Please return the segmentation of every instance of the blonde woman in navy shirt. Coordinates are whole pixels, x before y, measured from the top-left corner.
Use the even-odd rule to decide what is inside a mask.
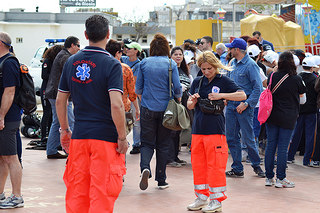
[[[240,101],[246,99],[246,94],[229,78],[220,74],[219,69],[231,70],[220,62],[211,51],[206,51],[197,57],[197,64],[201,69],[203,76],[195,78],[189,91],[190,95],[187,105],[189,109],[195,109],[194,119],[192,127],[191,160],[193,172],[195,193],[197,197],[195,201],[187,207],[190,210],[198,210],[202,209],[203,212],[210,212],[221,211],[222,207],[220,203],[228,197],[225,195],[226,187],[226,177],[225,172],[228,156],[228,147],[225,135],[225,119],[223,113],[219,114],[208,114],[201,111],[198,102],[198,98],[208,98],[211,100],[218,100],[222,99],[228,101]],[[207,201],[208,197],[210,201]]]

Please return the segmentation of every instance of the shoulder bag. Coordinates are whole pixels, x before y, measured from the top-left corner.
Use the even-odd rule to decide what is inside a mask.
[[[213,114],[218,115],[223,114],[223,111],[225,106],[223,100],[210,100],[207,98],[198,98],[198,103],[197,103],[201,111],[206,114]],[[198,88],[197,87],[196,93],[199,93],[200,87],[201,89],[202,81],[204,77],[201,77]]]
[[[164,113],[162,124],[165,127],[172,130],[179,131],[177,130],[187,129],[190,125],[190,119],[188,114],[185,108],[181,103],[177,103],[172,96],[172,59],[170,59],[169,74],[169,95],[170,99],[168,103],[167,107]]]
[[[272,77],[274,73],[272,73],[270,79],[270,81],[266,89],[261,94],[259,100],[258,120],[260,122],[260,126],[261,125],[266,122],[270,115],[272,111],[273,105],[272,95],[289,75],[287,74],[280,79],[280,80],[271,91]]]

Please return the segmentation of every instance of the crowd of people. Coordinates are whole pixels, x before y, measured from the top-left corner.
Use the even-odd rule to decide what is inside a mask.
[[[303,165],[309,167],[319,167],[320,153],[320,98],[319,94],[320,88],[319,74],[320,56],[313,56],[301,50],[293,50],[276,53],[273,44],[263,39],[259,31],[253,32],[252,36],[235,37],[231,43],[220,43],[216,45],[216,53],[212,50],[213,40],[209,35],[196,40],[186,39],[181,46],[171,47],[165,36],[157,33],[151,42],[148,58],[139,43],[126,39],[121,42],[109,38],[108,20],[98,14],[87,19],[85,25],[85,36],[90,44],[80,51],[80,40],[72,35],[67,38],[64,45],[54,45],[43,55],[41,96],[43,111],[41,130],[42,136],[41,141],[46,143],[48,159],[68,159],[63,179],[67,188],[66,197],[66,212],[113,212],[113,206],[122,188],[125,172],[125,157],[128,147],[127,134],[129,133],[127,116],[131,115],[134,124],[132,129],[133,139],[131,154],[140,154],[140,190],[147,190],[149,180],[152,176],[150,162],[156,151],[155,179],[159,189],[165,189],[169,187],[166,174],[166,166],[181,167],[188,163],[178,157],[182,145],[186,145],[191,153],[191,162],[196,200],[186,207],[190,211],[216,212],[222,210],[222,201],[226,199],[226,178],[244,178],[243,161],[250,163],[256,176],[265,179],[265,186],[274,186],[280,188],[292,188],[296,185],[286,177],[287,163],[294,163],[297,150],[304,154]],[[19,85],[19,65],[16,61],[8,59],[4,64],[1,77],[0,140],[0,209],[23,207],[24,203],[21,193],[22,168],[17,155],[18,144],[16,134],[20,123],[21,111],[13,100]],[[168,130],[162,124],[165,110],[171,98],[180,103],[186,108],[192,127],[178,131]],[[267,87],[272,91],[273,109],[265,123],[259,123],[259,96]],[[7,33],[0,32],[0,62],[10,55],[11,39]],[[11,178],[12,188],[12,196],[5,197],[4,188],[9,173]],[[231,170],[227,170],[228,150],[232,158]],[[60,145],[65,153],[57,152]],[[265,169],[260,168],[263,161]]]

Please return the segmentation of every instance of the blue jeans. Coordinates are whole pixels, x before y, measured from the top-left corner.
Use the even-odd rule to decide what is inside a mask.
[[[254,134],[255,138],[257,138],[258,139],[260,134],[261,128],[260,121],[259,123],[257,116],[258,118],[258,115],[259,107],[255,107],[254,110],[253,126]]]
[[[294,157],[299,146],[303,131],[305,131],[305,152],[303,160],[303,165],[307,165],[310,164],[310,160],[313,152],[314,146],[314,140],[317,118],[316,114],[300,114],[297,120],[296,126],[293,135],[288,154],[288,160],[294,160]]]
[[[241,162],[242,158],[241,154],[240,131],[241,128],[241,138],[246,145],[248,150],[248,156],[253,168],[259,167],[260,163],[260,158],[257,147],[255,142],[253,130],[253,118],[254,108],[249,107],[244,111],[240,115],[236,110],[236,108],[239,104],[239,102],[229,102],[227,106],[226,113],[226,135],[228,146],[230,150],[233,160],[231,167],[235,172],[243,172],[243,166]]]
[[[60,135],[59,130],[60,126],[56,111],[56,105],[55,107],[56,100],[54,99],[49,99],[50,105],[51,103],[52,115],[52,122],[47,142],[47,150],[46,148],[47,155],[52,155],[57,153],[58,152],[57,148],[59,147],[60,143]],[[67,109],[68,119],[69,125],[71,130],[73,130],[74,124],[74,116],[72,106],[72,102],[69,102]]]
[[[150,166],[150,162],[154,153],[154,148],[156,151],[156,173],[155,180],[161,183],[165,182],[166,178],[166,166],[168,158],[169,152],[170,143],[172,143],[172,140],[170,136],[171,130],[167,129],[162,125],[162,121],[164,112],[157,112],[151,111],[144,107],[141,107],[141,134],[140,163],[141,173],[145,169],[149,169],[151,172]]]
[[[136,147],[140,147],[141,143],[140,136],[141,131],[140,120],[136,120],[136,115],[135,117],[136,111],[136,110],[133,104],[134,103],[131,103],[131,107],[134,119],[133,134],[133,145],[131,146]],[[141,108],[140,100],[137,96],[139,107]]]
[[[274,177],[274,167],[275,153],[277,148],[278,148],[277,155],[277,163],[276,174],[277,178],[281,180],[285,178],[286,176],[286,171],[287,157],[288,147],[292,134],[293,130],[289,129],[285,129],[271,124],[267,124],[266,126],[267,130],[268,140],[265,153],[265,163],[266,177],[270,179]]]

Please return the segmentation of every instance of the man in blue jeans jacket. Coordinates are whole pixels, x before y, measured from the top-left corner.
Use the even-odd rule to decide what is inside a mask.
[[[260,166],[260,159],[257,146],[254,139],[253,124],[254,109],[258,101],[260,94],[262,91],[262,84],[259,72],[259,67],[246,53],[247,42],[240,38],[235,38],[232,43],[226,44],[233,57],[235,58],[232,63],[233,69],[228,75],[234,82],[244,90],[247,96],[247,100],[243,102],[233,101],[229,101],[226,110],[226,134],[227,142],[233,159],[232,170],[226,172],[226,176],[233,177],[244,177],[243,166],[240,159],[242,159],[241,154],[240,131],[241,129],[241,137],[246,144],[248,149],[248,155],[255,173],[260,177],[266,177]]]

